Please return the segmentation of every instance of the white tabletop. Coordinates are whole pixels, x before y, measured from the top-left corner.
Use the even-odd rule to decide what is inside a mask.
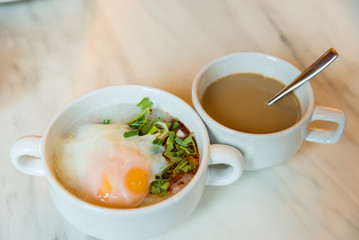
[[[126,83],[147,85],[169,91],[191,104],[191,86],[194,77],[201,67],[214,58],[230,53],[244,51],[264,52],[284,59],[301,69],[309,65],[330,47],[335,48],[341,55],[332,65],[311,81],[318,104],[341,109],[346,113],[348,120],[344,135],[336,145],[328,145],[305,142],[297,154],[286,162],[270,169],[254,172],[246,172],[238,182],[226,187],[207,187],[199,206],[186,222],[154,240],[211,239],[271,239],[275,240],[288,239],[359,239],[359,97],[359,2],[355,0],[306,0],[296,1],[274,0],[183,0],[179,1],[157,0],[85,0],[61,0],[55,1],[30,0],[0,5],[0,142],[0,239],[93,239],[73,227],[60,216],[50,198],[45,178],[28,176],[17,171],[10,162],[9,154],[12,144],[17,138],[28,135],[41,135],[49,121],[59,108],[73,98],[90,90],[105,86]]]

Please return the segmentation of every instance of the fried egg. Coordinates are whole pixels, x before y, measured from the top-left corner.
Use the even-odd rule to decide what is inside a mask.
[[[78,196],[84,200],[95,204],[109,207],[126,208],[133,208],[139,206],[144,200],[148,194],[149,190],[149,186],[155,175],[163,170],[168,163],[162,155],[164,149],[152,143],[155,137],[149,134],[145,136],[135,136],[127,138],[123,138],[123,133],[129,130],[128,125],[114,124],[92,124],[86,123],[78,127],[74,133],[69,136],[61,138],[57,142],[55,150],[55,162],[57,175],[61,182]]]

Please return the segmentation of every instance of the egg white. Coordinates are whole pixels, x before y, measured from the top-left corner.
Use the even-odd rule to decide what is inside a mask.
[[[145,169],[147,164],[150,168],[149,181],[152,181],[155,175],[163,170],[168,163],[162,155],[164,149],[152,143],[155,138],[155,136],[149,134],[144,136],[135,136],[127,138],[123,137],[124,132],[129,130],[128,125],[116,124],[96,124],[86,123],[74,130],[72,135],[65,137],[59,139],[56,145],[55,152],[55,162],[57,175],[65,186],[82,197],[93,194],[94,193],[83,193],[83,189],[92,189],[87,187],[88,183],[94,181],[91,185],[96,186],[96,176],[101,174],[98,171],[92,175],[94,179],[88,180],[89,170],[89,166],[93,165],[93,161],[101,161],[95,158],[101,154],[105,154],[108,156],[121,154],[121,151],[132,151],[144,156],[139,160],[131,162],[131,159],[121,160],[125,162],[119,163],[130,168],[133,164],[142,165]],[[138,205],[139,200],[129,199],[125,200],[129,202],[128,206]],[[128,193],[123,193],[123,196],[128,195]],[[135,204],[130,202],[132,201],[137,203]]]

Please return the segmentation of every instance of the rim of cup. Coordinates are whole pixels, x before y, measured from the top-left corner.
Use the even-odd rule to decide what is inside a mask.
[[[195,108],[197,112],[202,118],[206,123],[204,117],[210,120],[213,125],[218,128],[221,128],[225,131],[232,134],[241,134],[256,137],[271,137],[275,135],[282,134],[293,131],[301,126],[303,122],[309,118],[314,107],[314,96],[312,88],[309,82],[305,83],[299,88],[293,91],[296,92],[301,89],[305,89],[308,95],[309,101],[304,113],[303,110],[302,101],[300,101],[302,113],[301,114],[300,120],[291,126],[283,130],[271,133],[260,133],[262,134],[242,132],[228,127],[220,123],[211,117],[204,109],[199,98],[198,93],[199,89],[198,86],[201,79],[202,75],[215,65],[230,58],[239,56],[244,58],[249,57],[266,58],[283,65],[287,65],[288,68],[291,68],[291,71],[296,71],[298,76],[301,72],[295,66],[284,60],[278,57],[273,56],[268,54],[257,52],[237,52],[235,53],[228,54],[217,58],[204,65],[200,70],[195,76],[192,86],[192,101]],[[282,79],[276,79],[278,80],[283,83]],[[250,71],[245,73],[251,73]],[[223,75],[223,77],[227,75]]]

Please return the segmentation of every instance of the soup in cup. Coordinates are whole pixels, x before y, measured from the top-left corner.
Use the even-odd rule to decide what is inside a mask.
[[[289,63],[279,58],[267,54],[252,52],[240,52],[223,56],[214,60],[203,67],[195,77],[192,88],[192,99],[194,107],[207,126],[211,142],[232,145],[241,151],[245,160],[245,170],[259,170],[275,166],[289,159],[298,151],[304,140],[306,141],[329,144],[335,144],[343,134],[346,122],[345,114],[341,110],[322,106],[315,106],[313,90],[309,82],[294,90],[295,97],[291,108],[282,104],[285,97],[265,108],[287,107],[300,114],[295,114],[294,120],[287,125],[286,121],[272,120],[268,119],[272,117],[257,112],[256,118],[238,125],[232,124],[228,119],[222,120],[219,116],[207,109],[203,101],[206,92],[213,84],[229,77],[236,81],[241,81],[243,74],[246,79],[247,83],[239,85],[230,85],[229,90],[223,94],[251,94],[251,88],[241,91],[236,91],[236,86],[247,88],[250,82],[255,82],[260,89],[264,83],[257,80],[263,76],[273,82],[278,81],[282,86],[286,86],[296,78],[300,73],[298,69]],[[264,108],[256,106],[247,98],[228,103],[229,106],[223,106],[227,111],[231,111],[239,115],[233,122],[238,123],[242,115],[250,114],[250,110],[264,111]],[[334,130],[327,124],[322,124],[317,127],[311,127],[310,123],[316,121],[322,121],[336,125]],[[262,99],[262,106],[266,105],[266,100],[273,96],[277,89],[273,88],[271,93],[264,98],[265,94],[259,95]],[[264,128],[265,124],[270,123],[286,124],[278,128]],[[238,111],[239,104],[243,104],[246,108]],[[270,89],[270,81],[265,90]]]

